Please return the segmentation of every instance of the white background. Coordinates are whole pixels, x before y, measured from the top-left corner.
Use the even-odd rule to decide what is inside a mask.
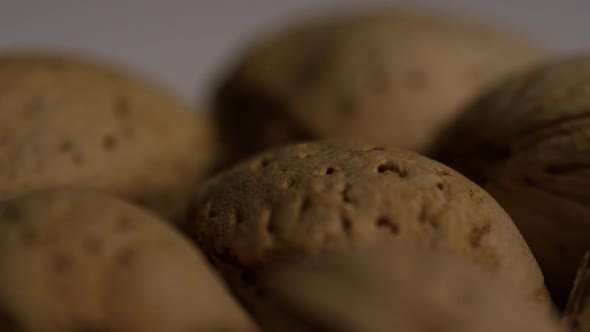
[[[302,15],[316,15],[349,7],[380,4],[430,7],[477,17],[517,31],[545,45],[556,56],[590,49],[590,0],[419,0],[409,1],[295,0],[229,0],[175,1],[129,0],[125,1],[107,0],[99,1],[67,0],[0,0],[0,51],[24,48],[66,50],[86,53],[122,64],[162,80],[188,102],[204,100],[212,79],[229,59],[249,40],[277,25],[295,20]]]

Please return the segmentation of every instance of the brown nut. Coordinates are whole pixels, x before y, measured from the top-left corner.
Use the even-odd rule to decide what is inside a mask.
[[[80,331],[119,331],[123,332],[152,331],[184,332],[189,331],[255,331],[254,325],[230,296],[220,281],[189,242],[156,216],[115,198],[88,191],[62,189],[35,193],[0,204],[0,303],[0,331],[43,331],[47,332]]]
[[[207,182],[193,203],[193,214],[187,225],[198,243],[225,275],[237,293],[253,308],[265,300],[258,297],[256,280],[265,269],[275,263],[289,258],[316,254],[330,248],[344,249],[367,243],[407,241],[418,247],[437,249],[448,249],[466,256],[518,286],[529,299],[542,300],[546,294],[541,273],[529,249],[509,217],[488,194],[456,172],[438,163],[413,153],[390,148],[349,143],[345,144],[319,142],[295,145],[268,151],[243,162]]]
[[[510,214],[530,246],[545,276],[549,290],[560,305],[564,304],[571,287],[578,264],[590,244],[590,195],[587,190],[590,180],[590,56],[551,62],[521,75],[515,75],[487,93],[455,122],[441,140],[439,147],[433,152],[433,156],[457,169],[486,188]]]
[[[534,308],[517,296],[511,286],[494,279],[491,275],[477,268],[465,260],[446,252],[421,251],[402,246],[379,246],[346,253],[326,253],[276,268],[264,281],[267,296],[280,314],[265,318],[268,323],[267,331],[293,332],[298,331],[314,332],[325,331],[370,332],[402,331],[407,332],[477,332],[563,331],[558,325],[556,317],[547,315],[541,308]]]
[[[60,185],[73,185],[106,191],[156,211],[165,217],[174,218],[184,213],[187,193],[204,175],[213,160],[213,131],[209,123],[160,88],[107,66],[68,56],[52,55],[15,54],[0,56],[0,199],[6,199],[36,190],[41,190]]]
[[[384,10],[379,13],[374,13],[319,19],[284,30],[252,47],[222,81],[216,93],[215,109],[222,136],[230,149],[228,159],[235,160],[258,150],[300,140],[343,138],[362,139],[377,143],[390,144],[421,152],[430,145],[438,129],[447,124],[460,109],[485,86],[508,73],[522,68],[536,61],[538,52],[528,42],[477,23],[471,23],[447,16],[392,10]]]

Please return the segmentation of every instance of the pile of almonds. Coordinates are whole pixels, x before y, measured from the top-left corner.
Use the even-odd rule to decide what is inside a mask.
[[[214,84],[210,113],[195,112],[155,83],[100,61],[73,55],[14,52],[0,56],[0,332],[258,332],[262,331],[425,332],[590,332],[590,248],[590,54],[550,59],[541,48],[510,32],[440,14],[388,9],[380,11],[344,14],[304,21],[258,39]]]

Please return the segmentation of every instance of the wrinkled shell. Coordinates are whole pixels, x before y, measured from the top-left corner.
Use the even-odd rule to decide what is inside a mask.
[[[523,68],[537,60],[537,51],[525,41],[481,25],[464,22],[450,17],[394,11],[384,11],[378,14],[327,18],[302,24],[280,32],[256,45],[244,55],[219,86],[216,96],[216,113],[221,125],[222,134],[231,149],[229,159],[239,158],[261,149],[299,140],[331,138],[358,138],[420,151],[429,146],[436,132],[443,126],[472,98],[484,87],[510,72]]]
[[[564,320],[572,332],[586,332],[590,331],[590,266],[590,251],[587,251],[578,269],[576,279],[568,300],[567,306],[564,313]]]
[[[508,216],[488,194],[453,170],[418,155],[390,148],[353,144],[318,142],[290,146],[266,152],[247,160],[207,182],[195,201],[189,227],[199,244],[223,272],[233,286],[245,301],[256,300],[256,274],[275,262],[291,257],[312,255],[328,248],[348,248],[365,243],[385,241],[407,241],[417,246],[427,248],[449,249],[466,256],[519,286],[529,298],[542,298],[546,295],[541,274],[528,248]]]
[[[326,254],[282,267],[271,274],[265,282],[268,296],[283,315],[268,317],[268,331],[293,332],[297,331],[314,332],[327,331],[372,332],[400,331],[409,332],[499,332],[520,332],[524,331],[549,332],[561,331],[554,317],[548,316],[539,308],[533,308],[516,296],[510,286],[499,282],[468,263],[446,253],[416,251],[401,247],[395,248],[379,247],[346,254]]]
[[[254,331],[253,325],[230,296],[204,260],[187,241],[157,217],[117,199],[91,192],[64,189],[32,194],[9,201],[0,206],[0,303],[0,331],[118,331],[122,332],[149,331]]]
[[[186,206],[187,192],[207,171],[213,157],[213,132],[205,118],[200,119],[189,109],[160,89],[109,67],[70,57],[54,55],[22,55],[0,56],[0,199],[7,199],[30,191],[46,189],[58,185],[73,185],[103,190],[142,205],[170,218],[178,217]]]
[[[523,75],[516,75],[489,92],[476,103],[451,127],[434,153],[435,157],[450,165],[486,187],[489,191],[510,214],[528,242],[545,275],[548,287],[558,302],[563,303],[571,287],[577,266],[590,242],[590,123],[590,56],[546,64]]]

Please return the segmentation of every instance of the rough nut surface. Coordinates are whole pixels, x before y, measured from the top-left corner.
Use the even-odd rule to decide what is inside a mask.
[[[0,208],[0,303],[0,330],[16,332],[41,331],[49,332],[78,331],[116,331],[120,332],[155,331],[183,332],[192,331],[255,331],[254,326],[208,266],[205,259],[192,247],[189,241],[178,234],[162,220],[154,215],[115,198],[92,192],[66,189],[31,194],[5,202]]]
[[[514,76],[489,91],[466,112],[447,131],[432,156],[457,169],[486,188],[509,213],[528,242],[544,273],[548,287],[558,303],[563,304],[572,285],[576,269],[590,242],[590,118],[590,57],[579,57],[545,64],[526,73]]]
[[[419,155],[391,148],[350,143],[317,142],[294,145],[265,152],[245,161],[208,181],[194,200],[189,228],[198,243],[225,275],[244,301],[257,301],[260,294],[255,293],[257,275],[274,263],[293,257],[311,255],[330,249],[343,249],[374,242],[406,241],[417,247],[451,250],[465,256],[519,286],[529,298],[542,298],[545,294],[542,276],[526,244],[509,217],[488,194],[453,170]]]
[[[395,248],[383,247],[371,248],[343,254],[332,253],[282,266],[268,276],[264,282],[268,296],[281,315],[265,316],[268,323],[267,331],[302,332],[338,331],[361,332],[403,331],[408,332],[499,332],[520,332],[525,331],[552,332],[561,331],[556,319],[517,297],[511,287],[498,281],[466,261],[448,253],[419,251],[400,246]]]
[[[585,332],[590,331],[590,310],[589,306],[590,302],[590,251],[588,251],[580,264],[572,290],[569,297],[567,305],[564,311],[564,321],[572,332]]]
[[[283,30],[252,46],[222,81],[216,94],[215,111],[221,126],[221,132],[230,150],[228,159],[234,160],[258,150],[290,142],[310,139],[357,138],[379,143],[390,144],[421,152],[431,144],[436,132],[456,115],[460,109],[484,87],[508,73],[525,67],[536,61],[538,52],[531,45],[509,33],[503,33],[477,23],[466,22],[450,17],[409,12],[384,10],[380,13],[375,13],[319,19]]]
[[[157,87],[107,66],[68,56],[54,55],[13,54],[0,57],[0,199],[4,200],[25,193],[61,185],[73,185],[106,191],[158,212],[165,217],[174,218],[182,214],[186,204],[186,194],[204,174],[212,161],[213,152],[212,129],[206,119],[199,119],[191,110]]]

